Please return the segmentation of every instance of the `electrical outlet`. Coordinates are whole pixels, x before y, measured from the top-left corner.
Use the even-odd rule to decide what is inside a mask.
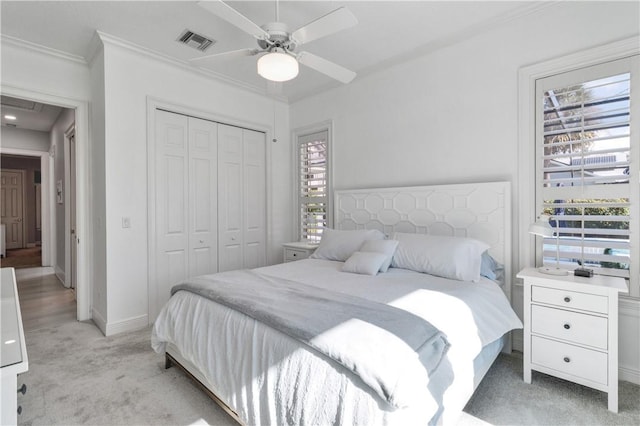
[[[130,228],[131,226],[131,221],[129,217],[122,217],[122,228]]]

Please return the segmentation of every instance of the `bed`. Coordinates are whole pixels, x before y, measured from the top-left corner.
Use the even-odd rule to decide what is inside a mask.
[[[326,232],[314,258],[246,271],[234,271],[197,278],[179,286],[153,325],[152,344],[155,351],[165,353],[168,365],[178,365],[194,378],[234,419],[243,424],[452,424],[501,350],[510,352],[509,331],[523,326],[510,307],[510,186],[508,182],[486,183],[337,191],[334,198],[334,230]],[[486,255],[495,261],[489,273],[477,274]],[[392,256],[374,248],[388,245],[397,240]]]

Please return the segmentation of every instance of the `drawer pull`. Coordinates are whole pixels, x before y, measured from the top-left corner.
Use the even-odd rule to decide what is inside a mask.
[[[296,257],[298,255],[295,253],[293,253],[293,257]]]
[[[570,324],[564,324],[564,329],[569,330],[571,328]]]
[[[23,407],[19,406],[17,408],[17,414],[20,415],[22,414],[22,408]]]
[[[569,296],[565,296],[564,299],[565,302],[567,303],[571,302],[571,298]]]
[[[22,384],[22,385],[17,391],[18,393],[22,393],[22,395],[25,395],[27,390],[27,388],[26,384]]]
[[[568,363],[570,362],[570,358],[568,357],[564,357],[564,362]]]

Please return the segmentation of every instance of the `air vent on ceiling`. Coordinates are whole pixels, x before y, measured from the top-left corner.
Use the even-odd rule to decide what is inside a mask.
[[[200,51],[204,51],[214,44],[215,40],[210,39],[206,37],[195,33],[189,30],[184,30],[183,32],[177,40],[178,41]]]

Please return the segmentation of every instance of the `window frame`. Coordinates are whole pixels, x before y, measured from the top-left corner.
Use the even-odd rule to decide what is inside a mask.
[[[554,199],[559,197],[545,197],[544,193],[557,193],[554,189],[544,188],[543,175],[543,166],[540,161],[544,151],[544,132],[540,126],[544,119],[540,103],[541,99],[549,88],[577,86],[585,82],[590,82],[616,75],[629,74],[631,79],[629,83],[631,87],[634,83],[634,78],[637,87],[638,76],[632,71],[637,64],[638,58],[625,58],[614,61],[609,61],[579,69],[542,78],[536,80],[536,120],[537,130],[535,143],[536,147],[535,169],[536,177],[536,199],[535,204],[536,212],[543,212],[545,198]],[[630,174],[627,178],[628,182],[620,185],[579,185],[572,185],[566,186],[560,192],[570,199],[585,197],[589,199],[626,198],[632,200],[631,194],[633,190],[639,191],[637,178],[638,168],[630,167]],[[602,270],[596,267],[593,272],[605,275],[622,276],[628,276],[631,271],[627,270]],[[543,261],[542,239],[539,239],[535,247],[537,264],[542,265]],[[639,149],[638,136],[631,134],[630,139],[630,152]],[[632,215],[631,226],[631,232],[638,228],[639,220]],[[560,236],[560,247],[572,244],[567,242],[563,243],[564,236]],[[583,246],[588,248],[592,247],[587,237]],[[630,92],[636,99],[640,97],[638,93]],[[630,245],[634,254],[632,237],[630,236]],[[572,127],[571,131],[575,132],[579,127]],[[633,173],[635,171],[636,178],[634,184]],[[575,269],[579,265],[575,265],[570,269]],[[588,222],[589,215],[584,216]],[[630,128],[632,124],[630,117],[629,122]],[[587,263],[586,268],[592,268]],[[636,148],[632,147],[636,141]]]
[[[517,270],[533,264],[541,264],[541,258],[536,259],[536,239],[527,233],[529,225],[535,221],[539,207],[536,203],[536,80],[551,76],[639,55],[640,49],[640,40],[636,37],[630,38],[522,68],[519,71],[519,102],[518,121],[519,125],[518,146],[518,212],[515,219],[519,230],[514,235],[514,242],[519,249]],[[629,283],[629,297],[640,298],[640,265],[636,259],[631,259],[632,267]],[[640,222],[640,194],[630,193],[631,214],[636,230]],[[638,182],[640,155],[640,146],[634,145],[631,154],[632,173],[630,179]],[[631,253],[640,253],[640,240],[636,231],[631,238]],[[637,140],[640,130],[640,119],[631,122],[631,134]],[[638,102],[631,104],[631,116],[640,117],[640,106]],[[632,75],[632,93],[639,93],[638,78]],[[634,69],[637,75],[640,70]]]
[[[301,139],[312,134],[323,132],[327,132],[326,151],[326,178],[327,204],[326,208],[327,222],[327,226],[331,227],[333,223],[333,159],[332,154],[333,122],[329,120],[299,128],[294,130],[292,148],[293,153],[292,157],[293,165],[292,169],[294,174],[293,199],[293,209],[295,217],[292,233],[296,238],[297,241],[307,241],[302,239],[301,230],[300,203],[300,188],[301,182],[300,175],[299,152]]]

